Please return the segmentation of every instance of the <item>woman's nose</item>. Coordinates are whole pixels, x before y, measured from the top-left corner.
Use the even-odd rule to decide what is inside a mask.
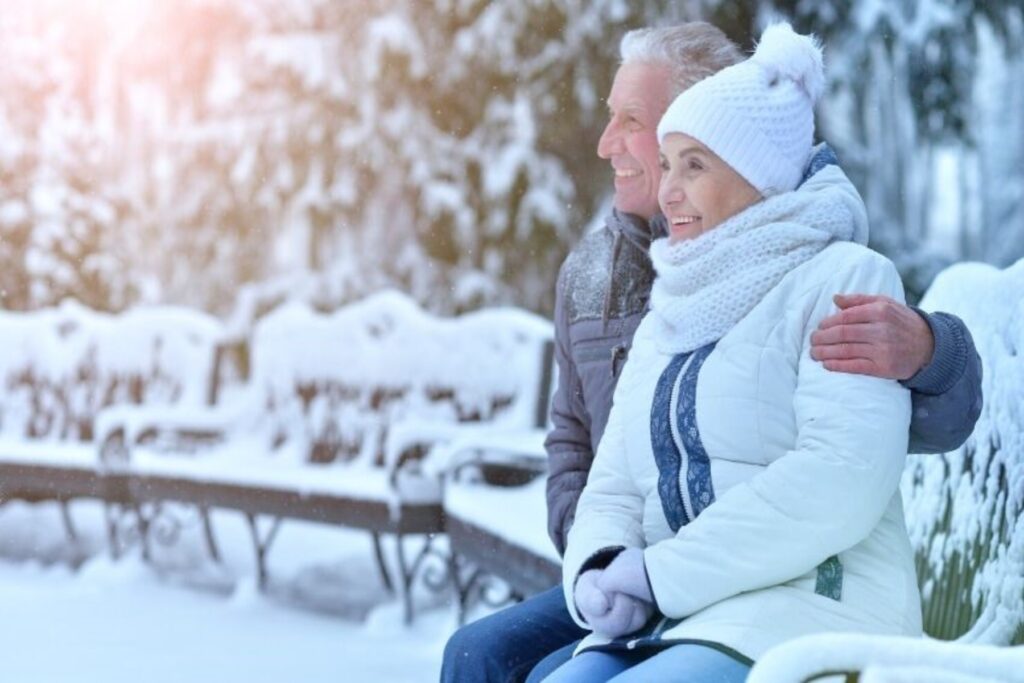
[[[685,193],[680,183],[666,176],[661,189],[661,195],[666,204],[672,204],[679,203],[685,200]]]

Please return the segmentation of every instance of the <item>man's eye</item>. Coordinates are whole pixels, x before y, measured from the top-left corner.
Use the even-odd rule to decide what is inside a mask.
[[[690,159],[688,162],[688,168],[695,171],[699,170],[703,170],[703,166],[698,160],[694,159]]]

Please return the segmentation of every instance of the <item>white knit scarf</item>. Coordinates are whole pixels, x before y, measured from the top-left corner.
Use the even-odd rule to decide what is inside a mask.
[[[657,275],[651,294],[651,310],[656,322],[656,345],[661,352],[675,354],[689,352],[719,339],[752,310],[785,275],[817,254],[833,241],[867,241],[866,211],[859,196],[839,167],[829,166],[817,173],[798,190],[766,198],[696,238],[671,244],[663,237],[651,245],[652,262]]]

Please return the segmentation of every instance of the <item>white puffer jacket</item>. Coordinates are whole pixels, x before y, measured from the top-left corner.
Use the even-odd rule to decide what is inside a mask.
[[[879,293],[903,301],[902,284],[890,261],[855,243],[834,243],[789,273],[721,340],[683,357],[659,352],[655,346],[656,322],[649,313],[640,326],[616,389],[609,421],[580,501],[563,563],[565,596],[573,617],[587,629],[574,606],[573,591],[579,573],[596,559],[621,547],[643,547],[651,589],[663,618],[624,642],[706,641],[755,660],[771,646],[800,635],[829,631],[920,635],[920,599],[898,486],[906,455],[910,412],[909,392],[895,381],[829,371],[809,357],[810,336],[821,320],[837,310],[831,297],[838,293]],[[609,643],[591,633],[577,651]],[[651,407],[671,405],[663,416]]]

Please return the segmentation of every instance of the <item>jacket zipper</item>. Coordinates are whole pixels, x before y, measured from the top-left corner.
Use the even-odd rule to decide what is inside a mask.
[[[626,344],[621,343],[611,348],[611,358],[610,369],[611,377],[614,378],[618,376],[619,372],[620,359],[624,359],[626,355],[627,349]]]
[[[645,640],[652,641],[658,640],[661,636],[667,625],[669,618],[663,616],[658,623],[649,636],[647,636],[640,638],[635,638],[626,642],[626,648],[630,650],[634,649],[640,642]]]

